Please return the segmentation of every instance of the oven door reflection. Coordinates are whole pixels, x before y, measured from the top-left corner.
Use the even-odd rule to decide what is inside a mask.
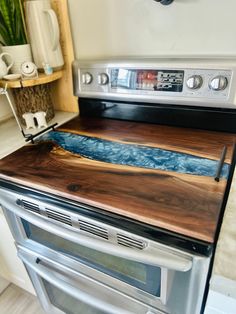
[[[138,262],[107,254],[78,244],[48,232],[24,220],[22,220],[25,231],[28,238],[47,247],[77,260],[82,263],[107,275],[120,280],[157,297],[160,297],[161,282],[162,276],[162,268]]]
[[[113,314],[117,314],[146,313],[151,310],[155,314],[162,313],[144,304],[102,284],[78,272],[72,270],[56,262],[54,262],[27,249],[20,246],[18,246],[18,255],[24,263],[35,287],[39,298],[44,309],[47,313],[54,314],[60,314],[64,313],[69,314],[102,314],[106,313]]]

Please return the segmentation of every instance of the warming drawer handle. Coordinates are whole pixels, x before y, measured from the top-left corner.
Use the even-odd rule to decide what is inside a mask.
[[[85,235],[62,227],[46,220],[35,214],[32,214],[27,212],[13,203],[10,199],[5,197],[5,195],[2,195],[1,200],[2,206],[11,211],[18,216],[35,225],[42,229],[73,242],[86,247],[111,255],[146,264],[147,265],[152,265],[158,267],[163,267],[165,268],[183,272],[189,271],[192,267],[192,260],[187,256],[182,256],[170,250],[166,250],[161,248],[152,248],[147,246],[144,250],[137,250],[126,247],[118,246],[112,243],[107,242],[103,240],[96,239]]]
[[[111,314],[133,314],[126,310],[117,307],[113,305],[99,299],[81,290],[77,289],[66,282],[60,279],[54,274],[54,270],[48,270],[47,267],[40,264],[40,258],[30,257],[20,250],[18,250],[18,256],[29,268],[35,272],[41,277],[56,287],[61,290],[80,301],[106,313]],[[57,264],[58,268],[62,268],[63,267]]]

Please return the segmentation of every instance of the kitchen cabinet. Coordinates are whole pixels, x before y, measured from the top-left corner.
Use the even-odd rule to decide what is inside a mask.
[[[235,314],[236,310],[236,273],[235,269],[236,253],[236,232],[235,228],[236,220],[236,172],[234,175],[226,208],[223,221],[219,238],[217,245],[213,269],[212,277],[210,281],[210,290],[208,296],[206,307],[205,314]]]
[[[0,210],[0,233],[1,237],[0,246],[0,276],[6,280],[13,283],[30,292],[31,293],[35,294],[35,292],[27,273],[23,265],[23,264],[17,256],[14,241],[5,218],[3,214],[1,207]]]
[[[235,314],[236,304],[236,299],[234,299],[225,295],[218,293],[219,292],[210,291],[208,297],[208,301],[204,314]]]
[[[235,314],[236,304],[236,282],[232,280],[225,277],[214,275],[211,279],[210,286],[210,290],[209,292],[205,310],[204,314]]]

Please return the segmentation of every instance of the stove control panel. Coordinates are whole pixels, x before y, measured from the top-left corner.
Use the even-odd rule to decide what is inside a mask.
[[[193,70],[189,69],[183,70],[166,70],[161,69],[157,70],[141,69],[112,68],[101,71],[94,69],[81,69],[81,91],[93,92],[100,91],[115,93],[119,93],[143,95],[165,95],[174,93],[180,96],[190,96],[212,98],[227,98],[231,76],[231,71],[223,70]],[[101,90],[101,86],[106,88]]]
[[[156,102],[161,103],[197,105],[204,106],[222,106],[222,103],[229,107],[235,108],[234,99],[236,99],[233,94],[234,70],[229,68],[219,67],[219,69],[206,68],[186,68],[178,67],[168,68],[164,66],[157,67],[147,66],[137,66],[117,64],[90,64],[78,64],[76,70],[77,79],[76,80],[75,94],[81,97],[85,97],[111,99],[119,100]]]

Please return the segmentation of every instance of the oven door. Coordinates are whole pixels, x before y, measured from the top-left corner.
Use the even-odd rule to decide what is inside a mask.
[[[95,226],[97,222],[86,217],[79,216],[95,227],[94,234],[85,231],[83,232],[77,229],[34,212],[30,212],[17,205],[22,196],[9,192],[1,195],[1,200],[3,208],[12,232],[17,243],[50,259],[68,267],[127,295],[162,311],[169,313],[192,314],[199,313],[209,264],[209,258],[194,256],[152,241],[145,239],[147,245],[143,250],[118,245],[114,236],[115,228],[109,228],[109,237],[112,241],[96,236],[98,226],[107,227],[107,225],[99,223]],[[142,238],[119,229],[117,230],[131,239],[142,239]],[[52,205],[46,204],[40,204],[40,208],[46,206],[52,210]],[[36,201],[23,196],[31,204]],[[71,214],[69,210],[63,210],[67,215]],[[61,210],[55,207],[54,212]],[[62,220],[58,215],[57,220]]]
[[[110,288],[78,272],[76,272],[56,262],[50,260],[42,256],[23,247],[18,246],[18,255],[24,263],[34,285],[41,303],[46,312],[52,314],[60,314],[64,313],[69,314],[101,314],[105,313],[114,314],[129,314],[133,313],[146,314],[161,314],[162,312],[156,310],[144,304]]]

